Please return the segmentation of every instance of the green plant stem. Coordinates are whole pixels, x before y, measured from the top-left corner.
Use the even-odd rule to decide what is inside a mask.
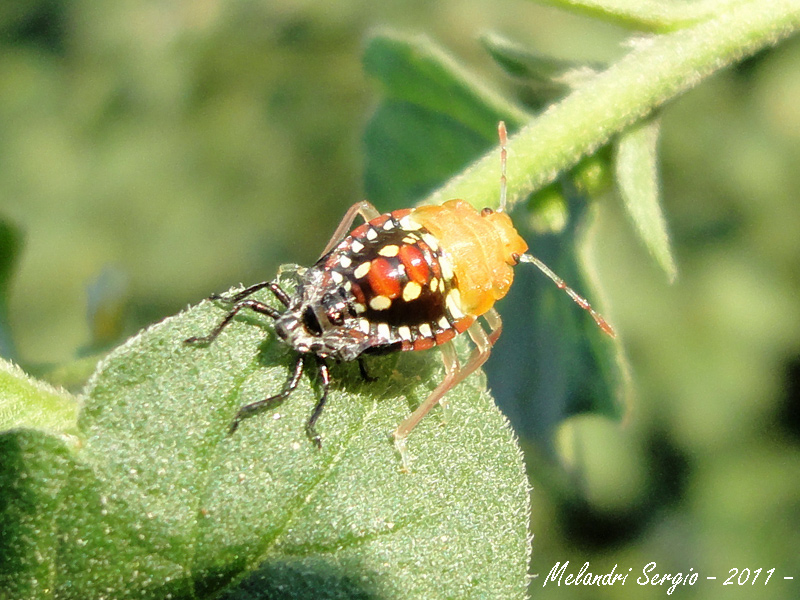
[[[711,18],[744,0],[711,0],[675,2],[666,2],[662,0],[643,0],[639,1],[621,0],[534,0],[540,4],[547,4],[573,12],[608,21],[620,26],[644,31],[663,32],[678,29]]]
[[[725,14],[674,33],[637,39],[632,51],[618,62],[589,80],[560,102],[552,106],[509,139],[508,198],[510,206],[551,182],[562,172],[609,141],[612,136],[653,112],[665,103],[719,70],[781,40],[800,28],[800,0],[751,0],[732,7]],[[495,204],[498,197],[499,160],[496,150],[492,151],[425,199],[423,203],[440,203],[451,198],[482,199],[484,204]]]

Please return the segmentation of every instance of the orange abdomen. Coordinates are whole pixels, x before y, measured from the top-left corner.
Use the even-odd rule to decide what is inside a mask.
[[[425,206],[414,209],[410,217],[428,230],[437,240],[442,250],[452,263],[460,296],[461,308],[465,314],[477,317],[488,311],[495,302],[506,295],[513,281],[513,267],[517,262],[517,256],[523,254],[528,248],[527,243],[520,237],[507,214],[487,210],[479,211],[463,200],[450,200],[439,206]]]

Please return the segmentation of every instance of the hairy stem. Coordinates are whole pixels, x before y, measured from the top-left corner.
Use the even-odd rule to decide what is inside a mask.
[[[556,176],[609,141],[612,137],[717,71],[778,42],[800,28],[800,0],[750,0],[731,7],[725,13],[677,32],[632,40],[633,49],[615,64],[588,80],[564,99],[549,108],[509,139],[508,201],[510,206],[554,180]],[[496,202],[500,167],[498,153],[493,150],[425,199],[423,203],[440,203],[451,198],[479,198]]]

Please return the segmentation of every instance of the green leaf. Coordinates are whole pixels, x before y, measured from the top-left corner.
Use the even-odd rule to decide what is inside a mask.
[[[365,188],[371,201],[385,210],[407,206],[418,201],[453,173],[462,169],[477,156],[497,144],[497,121],[506,120],[511,128],[529,119],[527,113],[501,96],[461,66],[450,56],[426,37],[407,37],[391,32],[383,31],[371,36],[364,53],[365,70],[382,84],[385,97],[370,120],[365,133],[366,161]],[[495,184],[492,199],[495,203],[499,190],[499,171],[493,175]]]
[[[388,435],[444,375],[434,353],[408,353],[369,360],[368,369],[378,382],[364,382],[355,363],[334,366],[330,402],[317,425],[324,444],[320,451],[306,439],[303,429],[319,391],[307,378],[281,407],[248,418],[232,436],[226,433],[237,408],[281,390],[292,362],[292,352],[274,336],[269,320],[242,315],[209,346],[185,345],[186,337],[207,333],[225,314],[224,307],[206,302],[153,326],[108,355],[90,382],[79,422],[85,442],[81,450],[72,456],[50,438],[20,431],[1,439],[11,451],[0,465],[2,519],[14,533],[1,552],[14,558],[0,582],[18,598],[39,597],[28,589],[31,581],[42,582],[59,598],[134,597],[212,598],[226,591],[225,598],[524,598],[527,584],[528,534],[528,496],[523,464],[511,430],[485,391],[482,376],[474,375],[450,393],[450,415],[445,424],[441,410],[434,410],[408,438],[413,470],[405,474]],[[29,507],[45,505],[45,515]],[[36,558],[45,555],[48,570]]]
[[[22,233],[10,223],[0,219],[0,358],[15,359],[16,355],[9,322],[8,307],[11,279],[18,260],[22,244]]]
[[[661,207],[660,190],[657,171],[657,146],[659,131],[659,123],[657,119],[650,119],[633,127],[621,135],[618,141],[615,165],[618,187],[626,209],[633,221],[637,233],[656,261],[666,274],[670,282],[674,281],[677,275],[677,268],[672,253],[665,218]]]
[[[13,363],[0,359],[0,431],[21,427],[42,429],[55,433],[75,434],[79,404],[76,398],[65,391],[51,387],[45,383],[27,376],[22,370]]]
[[[428,110],[408,102],[387,99],[383,101],[370,120],[365,133],[366,157],[365,187],[369,198],[376,205],[386,210],[413,204],[453,173],[458,171],[491,146],[494,141],[472,129],[466,127],[449,115]],[[499,178],[495,189],[499,190]]]
[[[603,65],[595,64],[583,64],[543,55],[525,46],[495,33],[486,33],[481,36],[480,41],[492,57],[506,72],[530,85],[538,101],[552,100],[565,94],[601,69]]]
[[[0,540],[0,589],[14,600],[49,598],[95,598],[168,597],[158,591],[186,590],[180,583],[183,574],[179,566],[166,559],[152,537],[155,524],[145,513],[136,512],[139,506],[127,506],[116,498],[114,486],[92,467],[75,456],[62,441],[42,432],[27,430],[18,430],[0,434],[0,529],[4,534]]]
[[[496,139],[496,128],[486,128],[486,123],[496,123],[503,118],[512,126],[526,122],[529,115],[459,64],[455,59],[425,36],[408,37],[385,29],[375,34],[368,40],[363,59],[365,70],[382,84],[387,97],[397,100],[402,100],[431,111],[446,114],[468,128],[485,132],[491,139]]]

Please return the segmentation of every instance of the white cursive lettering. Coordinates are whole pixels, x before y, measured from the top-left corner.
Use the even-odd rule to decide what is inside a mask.
[[[589,571],[589,561],[585,562],[576,574],[565,574],[570,561],[565,561],[564,563],[558,562],[553,566],[545,579],[544,578],[543,587],[549,582],[557,582],[559,586],[563,583],[565,585],[582,585],[611,586],[618,582],[624,586],[627,574],[616,573],[617,565],[615,564],[611,571],[605,574],[595,574]]]
[[[698,573],[694,572],[692,567],[686,575],[682,573],[671,574],[667,573],[663,574],[654,573],[648,576],[657,566],[655,562],[650,562],[643,568],[643,575],[636,580],[639,585],[663,585],[666,583],[671,583],[666,592],[670,596],[678,585],[686,585],[687,583],[691,586],[697,582],[698,577]]]

